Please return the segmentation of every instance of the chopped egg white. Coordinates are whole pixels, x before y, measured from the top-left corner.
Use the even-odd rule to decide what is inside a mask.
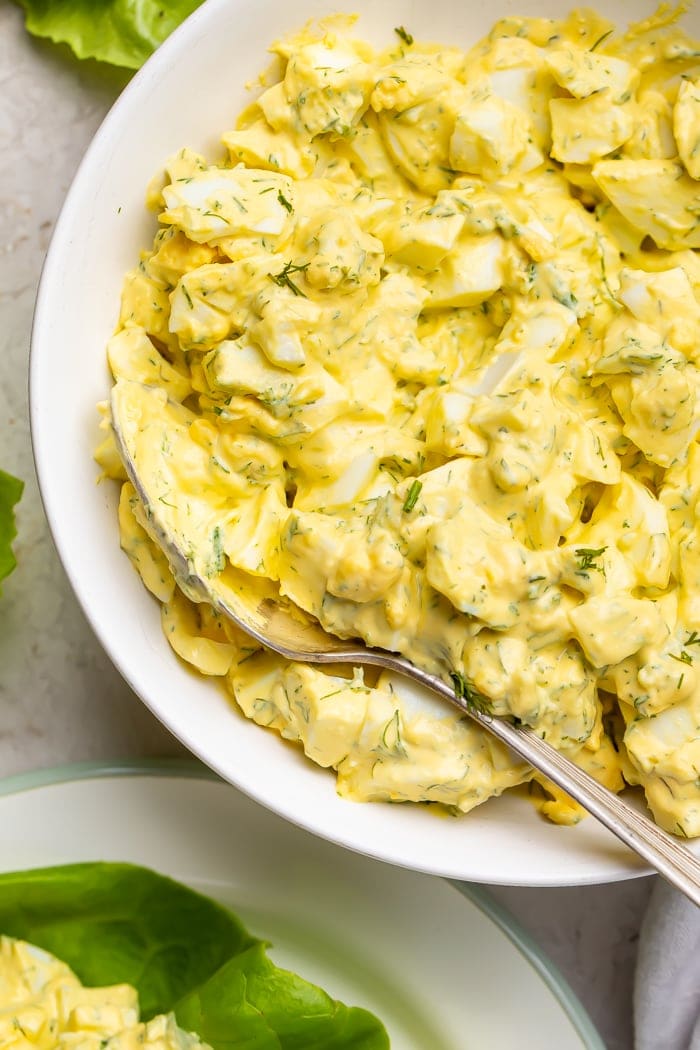
[[[0,1047],[4,1050],[133,1050],[210,1050],[198,1037],[179,1028],[172,1014],[156,1016],[147,1022],[140,1021],[138,997],[136,989],[127,984],[104,987],[85,987],[67,965],[43,949],[8,936],[0,936]]]

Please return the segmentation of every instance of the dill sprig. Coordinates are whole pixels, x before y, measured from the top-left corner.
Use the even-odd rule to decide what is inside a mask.
[[[299,288],[291,278],[289,274],[304,272],[308,269],[309,263],[301,264],[293,264],[291,261],[286,263],[282,270],[277,274],[268,274],[269,278],[276,284],[281,287],[286,287],[290,289],[295,296],[307,297],[305,293]]]
[[[489,715],[493,713],[493,708],[492,701],[473,687],[461,672],[454,671],[449,674],[454,687],[455,696],[459,699],[463,700],[468,708],[482,715]]]
[[[394,30],[397,35],[407,46],[411,46],[414,42],[414,37],[402,26],[397,26]]]

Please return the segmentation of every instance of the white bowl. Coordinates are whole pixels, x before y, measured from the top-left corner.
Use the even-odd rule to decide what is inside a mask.
[[[82,607],[114,663],[155,715],[192,751],[228,781],[289,820],[351,849],[411,868],[473,881],[526,885],[585,884],[626,878],[646,871],[629,852],[590,818],[574,829],[547,824],[525,800],[510,796],[492,801],[462,819],[437,817],[434,810],[411,805],[356,804],[337,797],[334,776],[317,768],[297,750],[240,716],[218,686],[189,672],[174,656],[161,631],[159,610],[119,548],[114,484],[95,485],[97,470],[92,458],[98,436],[95,406],[110,390],[104,347],[116,324],[122,278],[152,237],[154,225],[143,206],[145,186],[167,157],[185,145],[206,153],[217,149],[220,133],[230,125],[246,99],[245,85],[267,64],[266,49],[272,39],[311,18],[341,9],[327,0],[305,0],[291,5],[278,0],[209,0],[159,50],[130,83],[101,126],[78,171],[57,224],[44,269],[37,300],[30,366],[30,394],[33,443],[42,495],[57,548]],[[378,44],[388,44],[396,25],[406,25],[417,38],[469,46],[503,13],[562,16],[559,0],[466,0],[354,0],[349,9],[360,13],[359,34]],[[657,0],[608,0],[604,13],[621,24],[642,17],[654,8]],[[700,10],[691,17],[700,34]]]

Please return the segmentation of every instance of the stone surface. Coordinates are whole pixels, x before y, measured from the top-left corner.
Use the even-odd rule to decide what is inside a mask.
[[[96,641],[77,604],[55,552],[41,506],[32,464],[27,403],[27,367],[33,305],[42,262],[60,206],[87,144],[127,78],[122,73],[72,60],[67,50],[34,41],[23,30],[21,11],[13,4],[0,3],[0,466],[26,480],[26,489],[18,513],[19,537],[16,545],[19,567],[4,585],[0,617],[0,774],[84,759],[181,753],[182,749],[131,693]]]
[[[112,667],[82,615],[55,552],[42,510],[32,466],[27,405],[27,365],[33,304],[43,258],[60,205],[88,141],[126,80],[125,75],[74,61],[66,50],[33,41],[24,33],[20,9],[0,0],[0,466],[26,479],[26,490],[19,512],[18,570],[6,583],[0,605],[0,775],[84,760],[183,754],[183,749],[151,716]],[[593,1017],[609,1050],[631,1049],[631,989],[637,933],[649,886],[649,879],[609,886],[555,890],[499,888],[492,893],[515,916],[561,970]]]
[[[526,889],[506,887],[490,887],[489,891],[518,921],[557,966],[577,995],[595,1024],[608,1050],[630,1050],[633,1046],[632,1017],[632,989],[639,927],[652,885],[652,877],[608,885],[546,889]]]

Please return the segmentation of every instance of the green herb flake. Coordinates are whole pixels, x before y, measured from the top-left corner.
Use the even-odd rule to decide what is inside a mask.
[[[293,264],[291,261],[286,263],[282,270],[277,274],[268,274],[269,279],[280,287],[286,287],[290,289],[295,296],[307,298],[306,294],[301,290],[291,278],[289,274],[298,273],[304,273],[308,268],[309,264]]]
[[[293,206],[289,201],[283,194],[279,189],[277,197],[278,202],[291,214],[293,211]]]
[[[568,309],[574,312],[576,307],[578,304],[578,300],[573,292],[553,292],[553,298],[562,305]]]
[[[605,551],[608,547],[604,546],[598,549],[588,548],[577,548],[574,553],[579,562],[579,568],[581,572],[586,572],[593,570],[603,573],[604,571],[603,567],[597,564],[596,561]]]
[[[394,30],[397,35],[406,45],[410,47],[414,43],[414,39],[413,35],[408,32],[403,26],[397,26]]]
[[[403,505],[403,511],[407,513],[411,512],[415,507],[419,496],[423,486],[419,480],[414,480],[411,485]]]
[[[599,37],[589,49],[590,53],[594,51],[607,39],[611,36],[615,29],[610,29]]]
[[[451,672],[450,675],[454,688],[455,696],[459,699],[464,701],[468,709],[482,715],[493,715],[493,705],[491,700],[472,686],[461,672]]]
[[[211,574],[220,573],[224,570],[226,559],[223,547],[223,540],[220,527],[216,526],[212,532],[211,538],[212,548]]]
[[[404,757],[406,756],[406,751],[401,738],[400,725],[400,711],[396,709],[391,719],[387,722],[382,733],[381,740],[382,747],[389,752]]]

